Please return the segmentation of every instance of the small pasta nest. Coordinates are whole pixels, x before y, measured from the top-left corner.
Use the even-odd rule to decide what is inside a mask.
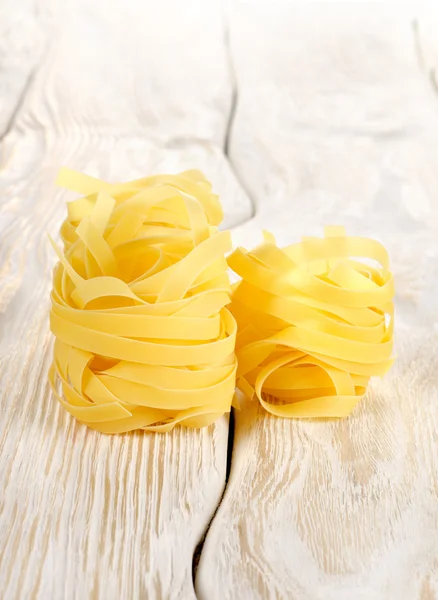
[[[239,247],[228,259],[229,266],[243,279],[234,288],[231,310],[237,321],[239,332],[236,343],[236,352],[238,360],[237,386],[249,399],[255,395],[269,413],[282,417],[342,417],[348,415],[366,390],[370,377],[384,375],[392,364],[394,306],[392,301],[394,293],[393,277],[390,271],[387,252],[378,241],[359,237],[347,237],[342,227],[326,227],[324,238],[303,238],[302,242],[280,249],[271,234],[265,233],[265,242],[250,252]]]
[[[158,175],[120,184],[112,184],[62,168],[57,181],[61,186],[80,193],[82,197],[68,204],[68,216],[61,228],[62,252],[53,244],[60,260],[54,269],[50,325],[55,338],[54,357],[49,377],[55,393],[63,407],[79,421],[103,433],[120,433],[138,429],[150,431],[167,431],[178,425],[195,428],[209,425],[230,409],[235,387],[236,361],[235,353],[236,321],[227,308],[231,291],[225,254],[231,249],[230,232],[219,232],[217,228],[223,217],[221,206],[210,185],[199,171],[188,171],[175,175]]]

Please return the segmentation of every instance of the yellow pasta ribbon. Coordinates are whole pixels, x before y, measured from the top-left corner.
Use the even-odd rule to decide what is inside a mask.
[[[55,337],[54,358],[48,378],[60,403],[75,418],[89,427],[105,433],[120,433],[138,429],[150,431],[169,431],[176,425],[195,428],[207,426],[230,410],[234,393],[237,363],[234,350],[237,328],[234,318],[227,308],[231,291],[225,254],[231,250],[230,232],[219,232],[217,228],[223,217],[221,206],[210,185],[200,171],[188,171],[175,175],[159,175],[119,184],[111,184],[68,169],[61,169],[57,181],[59,185],[82,194],[81,198],[68,203],[68,216],[61,227],[62,251],[51,241],[60,260],[54,269],[50,326]]]
[[[343,227],[325,227],[325,238],[303,238],[302,242],[280,249],[271,234],[265,233],[264,242],[250,252],[238,247],[228,258],[228,265],[242,278],[234,287],[231,310],[237,321],[239,331],[236,343],[236,352],[238,360],[237,386],[249,399],[255,395],[267,412],[280,417],[342,417],[348,415],[365,392],[370,376],[382,376],[392,365],[394,303],[394,286],[387,253],[383,246],[375,240],[358,237],[347,237]]]

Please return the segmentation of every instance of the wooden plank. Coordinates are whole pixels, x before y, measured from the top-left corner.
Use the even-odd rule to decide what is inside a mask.
[[[48,53],[38,67],[15,123],[3,143],[3,168],[0,174],[0,252],[1,278],[0,355],[1,406],[0,433],[0,529],[2,536],[0,555],[0,579],[4,598],[97,598],[193,598],[192,558],[219,501],[225,484],[228,418],[203,431],[178,430],[166,435],[103,436],[75,423],[58,405],[48,389],[47,378],[52,342],[48,327],[50,276],[55,259],[45,234],[55,235],[66,212],[64,202],[69,196],[52,186],[58,167],[64,164],[110,180],[128,179],[155,172],[201,167],[221,192],[230,225],[246,217],[252,206],[232,175],[221,148],[227,126],[231,87],[223,45],[221,18],[217,4],[197,1],[182,4],[166,1],[158,6],[135,1],[122,12],[119,3],[46,2]],[[174,57],[187,39],[195,39],[204,49],[202,59]],[[195,14],[207,25],[199,30]]]
[[[366,398],[349,418],[336,422],[288,421],[267,417],[255,402],[237,412],[231,474],[223,501],[208,533],[197,575],[196,588],[198,597],[211,599],[254,598],[332,599],[339,598],[390,599],[436,598],[438,577],[437,512],[438,469],[436,447],[438,382],[437,333],[414,335],[411,331],[400,334],[397,343],[397,364],[385,380],[374,382]]]
[[[197,597],[209,600],[239,598],[264,599],[422,599],[438,597],[438,468],[437,460],[438,356],[437,307],[438,223],[436,151],[438,143],[438,120],[436,98],[419,64],[413,41],[412,16],[398,7],[322,3],[305,5],[257,2],[255,7],[242,1],[234,4],[231,13],[231,42],[240,98],[230,143],[230,155],[238,174],[257,205],[254,220],[236,229],[235,240],[248,248],[260,239],[260,227],[271,229],[282,244],[298,241],[302,234],[321,235],[323,224],[344,223],[350,233],[377,237],[388,247],[396,276],[397,298],[396,366],[383,381],[374,380],[366,397],[348,419],[334,422],[290,421],[267,417],[254,403],[237,414],[230,480],[223,501],[208,534],[197,575]],[[255,43],[260,30],[266,43]]]

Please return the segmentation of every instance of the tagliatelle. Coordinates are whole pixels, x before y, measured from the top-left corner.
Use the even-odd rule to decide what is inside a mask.
[[[237,385],[244,394],[251,398],[255,395],[266,410],[274,415],[282,417],[342,417],[348,415],[365,392],[370,376],[382,376],[392,365],[393,331],[393,280],[386,251],[380,243],[369,239],[346,236],[343,227],[326,227],[324,238],[303,238],[302,242],[280,249],[271,234],[265,233],[265,242],[250,252],[238,247],[228,258],[228,264],[242,279],[234,288],[231,310],[237,321],[239,330],[236,343],[236,352],[238,360]]]
[[[68,204],[68,217],[60,229],[64,247],[63,253],[52,243],[59,258],[53,274],[52,308],[50,316],[51,330],[55,336],[54,359],[49,375],[53,390],[63,407],[77,419],[91,428],[106,433],[120,433],[138,429],[150,431],[168,431],[178,424],[187,427],[204,427],[230,410],[235,389],[236,361],[235,355],[236,321],[228,309],[231,289],[224,255],[231,249],[230,233],[216,229],[223,217],[221,207],[209,184],[199,171],[187,171],[178,175],[160,175],[120,184],[112,184],[63,168],[58,177],[58,184],[85,196]]]

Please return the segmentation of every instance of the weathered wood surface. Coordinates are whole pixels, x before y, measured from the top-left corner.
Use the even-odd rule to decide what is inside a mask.
[[[9,0],[0,5],[0,485],[0,598],[193,599],[192,556],[219,505],[203,548],[195,582],[197,596],[204,599],[341,599],[402,600],[438,598],[438,470],[437,457],[438,361],[438,97],[431,82],[438,63],[435,9],[365,4],[304,3],[191,0],[89,2],[85,0]],[[66,194],[52,185],[57,169],[62,163],[111,180],[194,167],[203,169],[219,192],[236,242],[250,247],[260,239],[260,228],[269,228],[284,243],[321,231],[323,224],[344,222],[350,232],[380,238],[390,250],[397,282],[397,364],[386,380],[373,382],[369,395],[349,419],[329,423],[284,421],[267,417],[254,404],[237,414],[230,477],[222,503],[226,471],[228,423],[225,418],[208,430],[157,435],[101,436],[80,426],[61,411],[49,392],[46,376],[51,350],[48,318],[50,271],[54,261],[45,233],[55,234],[65,213]],[[233,92],[238,98],[233,118]]]
[[[226,207],[228,227],[251,215],[251,204],[238,185],[222,151],[227,128],[233,92],[219,4],[202,0],[188,3],[164,2],[149,4],[149,11],[140,0],[124,8],[117,2],[41,2],[30,8],[19,2],[8,2],[0,26],[15,42],[10,45],[2,40],[0,66],[18,61],[17,70],[0,71],[3,137],[1,149],[0,200],[1,335],[0,502],[0,598],[74,599],[193,598],[192,562],[195,548],[203,536],[222,496],[225,480],[229,420],[225,418],[203,431],[177,430],[168,435],[101,436],[80,426],[60,409],[49,390],[47,375],[52,346],[48,325],[50,277],[55,258],[47,239],[47,232],[55,236],[65,213],[66,194],[52,185],[58,168],[64,164],[117,182],[155,172],[173,172],[198,165],[214,183]],[[22,64],[15,54],[27,31],[36,29],[46,42],[37,64],[32,64],[39,40],[27,39]],[[33,75],[23,98],[23,87],[31,71]]]
[[[236,229],[235,238],[244,245],[260,240],[260,227],[271,229],[282,243],[298,241],[302,234],[320,234],[325,223],[344,223],[350,233],[375,236],[389,248],[396,277],[397,297],[396,366],[383,381],[374,380],[366,398],[348,419],[329,422],[292,421],[270,418],[254,405],[237,414],[230,476],[225,495],[205,542],[197,578],[197,595],[204,600],[223,600],[236,598],[314,600],[422,600],[438,598],[438,192],[438,98],[429,83],[429,75],[420,64],[414,37],[413,16],[399,8],[359,4],[308,4],[264,3],[256,8],[241,1],[231,9],[231,46],[240,96],[230,141],[230,158],[256,205],[255,219]],[[434,64],[430,42],[424,59]],[[261,30],[267,44],[255,43]]]

